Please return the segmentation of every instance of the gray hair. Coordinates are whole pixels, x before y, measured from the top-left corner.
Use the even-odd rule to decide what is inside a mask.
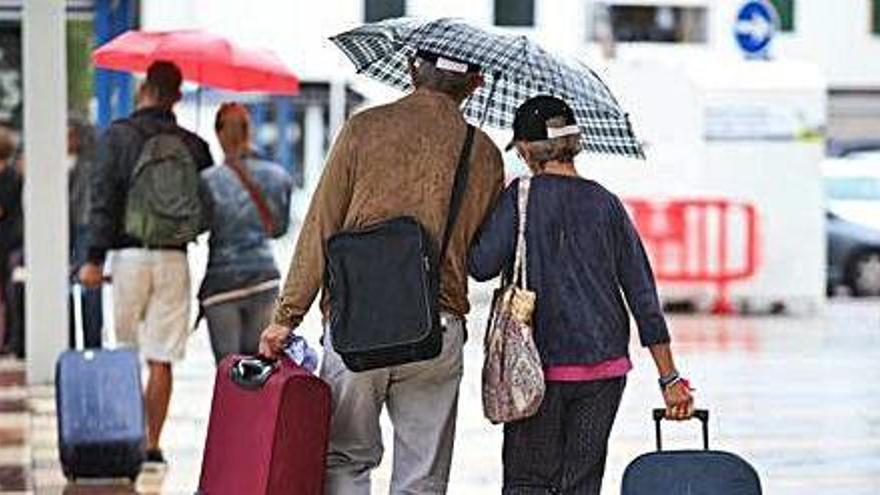
[[[458,73],[437,68],[433,62],[418,57],[414,60],[413,83],[416,88],[425,88],[443,93],[457,100],[462,100],[471,94],[471,83],[474,73]]]
[[[530,162],[539,166],[551,161],[558,161],[564,163],[573,163],[575,158],[583,149],[581,142],[581,136],[577,134],[539,141],[528,142],[524,141],[518,142],[528,150]],[[564,118],[559,117],[548,120],[547,125],[551,127],[561,127],[566,125]]]

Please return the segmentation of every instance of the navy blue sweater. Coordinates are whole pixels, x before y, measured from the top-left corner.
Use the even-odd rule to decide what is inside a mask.
[[[526,225],[528,287],[537,293],[534,324],[536,343],[545,366],[596,363],[628,355],[629,321],[624,296],[635,318],[643,346],[669,342],[669,335],[659,301],[652,271],[640,239],[620,199],[597,183],[576,177],[544,174],[532,178]],[[518,183],[517,179],[505,190],[495,209],[472,243],[469,255],[469,269],[472,276],[481,282],[495,277],[504,270],[508,277],[513,265],[518,220],[517,215]]]

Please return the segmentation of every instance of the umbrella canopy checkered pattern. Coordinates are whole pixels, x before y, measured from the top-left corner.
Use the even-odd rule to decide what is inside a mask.
[[[446,18],[430,21],[408,18],[397,18],[364,25],[330,38],[354,64],[358,72],[402,90],[409,90],[413,87],[408,68],[409,61],[419,49],[475,64],[482,68],[485,84],[464,103],[464,114],[469,120],[501,128],[511,128],[516,108],[527,99],[538,94],[549,94],[563,99],[572,107],[582,132],[583,144],[588,151],[643,158],[642,148],[634,135],[627,116],[603,81],[587,66],[577,61],[571,61],[550,53],[526,37],[480,29],[460,20]]]

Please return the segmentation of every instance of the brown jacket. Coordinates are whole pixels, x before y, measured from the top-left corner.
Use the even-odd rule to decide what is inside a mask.
[[[361,228],[398,216],[407,215],[418,219],[439,244],[445,225],[455,168],[465,135],[466,124],[457,105],[445,95],[425,90],[418,90],[396,102],[364,111],[349,119],[334,143],[304,222],[283,290],[276,305],[273,322],[293,328],[298,326],[323,284],[326,240],[338,231]],[[482,131],[477,129],[471,154],[468,182],[461,208],[442,269],[441,308],[462,316],[468,314],[466,256],[471,240],[503,188],[503,164],[499,150]],[[327,316],[327,297],[324,293],[322,308]]]

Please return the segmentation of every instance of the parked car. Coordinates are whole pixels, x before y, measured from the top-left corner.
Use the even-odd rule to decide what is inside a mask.
[[[853,296],[880,296],[880,229],[876,229],[844,219],[830,211],[826,213],[827,221],[828,264],[827,277],[828,291],[830,295],[835,293],[839,287],[846,287]]]
[[[844,157],[848,158],[865,153],[875,153],[880,151],[880,139],[872,139],[843,140],[828,140],[826,144],[826,152],[829,157]]]
[[[822,165],[823,181],[826,194],[827,208],[836,215],[844,219],[880,230],[880,154],[873,152],[860,152],[846,158],[827,159]]]

